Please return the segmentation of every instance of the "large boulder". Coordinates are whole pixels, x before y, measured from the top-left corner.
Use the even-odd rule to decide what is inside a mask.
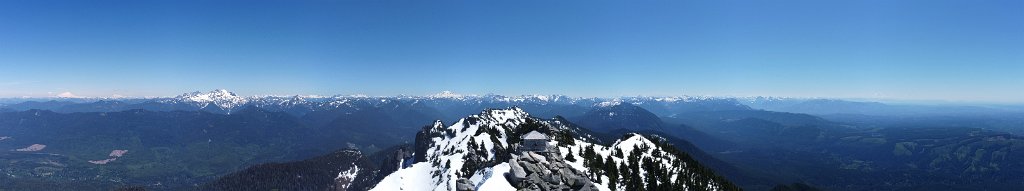
[[[527,155],[534,160],[541,163],[547,163],[547,161],[545,157],[541,155],[534,152],[528,152],[528,154]]]
[[[597,190],[597,188],[586,175],[579,171],[564,163],[561,155],[556,152],[548,153],[524,152],[519,155],[516,155],[509,160],[511,169],[509,175],[510,183],[521,191],[526,190]]]
[[[546,177],[548,177],[547,181],[550,183],[555,184],[559,184],[562,180],[561,181],[561,176],[557,174],[550,174]]]
[[[471,191],[475,190],[474,185],[472,181],[464,178],[461,178],[456,181],[456,190],[459,191]]]
[[[525,170],[519,163],[516,159],[511,159],[509,162],[511,170],[511,178],[512,178],[511,182],[519,182],[523,180],[527,177],[527,173]]]
[[[522,161],[527,162],[532,162],[530,163],[539,162],[536,160],[527,153],[531,153],[532,152],[528,152],[525,154],[521,155],[520,154],[518,158]]]

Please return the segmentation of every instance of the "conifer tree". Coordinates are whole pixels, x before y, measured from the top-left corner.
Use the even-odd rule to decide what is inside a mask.
[[[573,154],[572,155],[571,147],[569,153],[568,151],[565,157],[565,160],[571,162],[576,162],[576,160]]]
[[[605,173],[609,178],[609,180],[608,185],[609,189],[614,190],[616,189],[617,183],[619,177],[618,166],[611,157],[612,156],[608,156],[606,159],[605,164]]]

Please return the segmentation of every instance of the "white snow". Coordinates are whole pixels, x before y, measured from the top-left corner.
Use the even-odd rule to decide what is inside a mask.
[[[433,137],[425,155],[429,162],[414,163],[414,167],[407,168],[388,176],[385,180],[377,185],[382,190],[412,189],[417,190],[446,190],[455,188],[457,177],[456,173],[462,168],[469,150],[468,146],[471,138],[483,149],[492,151],[497,147],[510,147],[507,141],[509,137],[505,134],[508,127],[516,127],[530,117],[526,112],[518,108],[501,110],[487,110],[480,114],[471,116],[477,119],[477,123],[464,126],[468,118],[464,118],[448,127],[436,120],[432,131],[439,131],[445,130],[454,132],[453,136]],[[496,128],[498,135],[492,135],[486,131],[476,134],[481,128]],[[494,160],[496,156],[492,153],[481,156],[485,160]],[[417,185],[417,188],[401,187],[404,185]],[[496,137],[498,141],[494,142],[490,137]],[[414,174],[419,174],[417,178],[407,178],[418,175]],[[434,171],[437,176],[432,176],[432,171]],[[478,180],[484,180],[481,175]],[[440,166],[432,166],[436,163]]]
[[[128,150],[114,150],[108,155],[111,157],[120,157],[124,155],[124,154],[128,152]]]
[[[343,171],[339,172],[338,176],[334,179],[337,181],[343,181],[347,183],[348,184],[343,185],[339,185],[338,189],[343,190],[347,190],[356,177],[360,169],[359,169],[358,165],[353,164],[348,170]]]
[[[54,96],[54,97],[61,98],[83,98],[83,97],[76,95],[70,92],[63,92]]]
[[[47,145],[39,144],[34,144],[25,148],[17,149],[14,151],[29,152],[38,151],[43,150],[46,146]]]
[[[601,102],[595,105],[598,107],[611,107],[620,105],[622,103],[621,100],[615,99],[616,100],[608,101]]]
[[[451,91],[442,91],[442,92],[432,95],[431,95],[427,97],[436,98],[460,98],[464,97],[463,95],[455,93]]]
[[[90,163],[99,165],[106,164],[110,162],[116,161],[117,158],[107,158],[109,159],[99,160],[93,160],[87,161]]]
[[[208,92],[193,92],[184,94],[177,97],[172,101],[177,101],[186,103],[190,103],[199,107],[207,107],[210,103],[225,109],[230,109],[239,106],[243,105],[248,102],[247,98],[238,96],[230,91],[222,89],[218,89]]]
[[[88,161],[89,163],[96,164],[100,165],[115,161],[120,157],[121,157],[129,151],[127,150],[112,150],[110,154],[108,156],[112,158],[110,158],[102,160],[92,160]]]
[[[475,190],[489,191],[494,190],[516,190],[503,176],[510,171],[510,165],[506,162],[497,165],[491,168],[486,169],[483,174],[478,174],[474,176],[470,180],[477,184],[477,188]]]
[[[373,188],[370,190],[389,191],[401,190],[406,191],[425,191],[434,190],[435,184],[430,174],[433,169],[430,163],[424,162],[414,164],[408,168],[401,169],[387,176]]]
[[[583,165],[582,156],[579,155],[580,151],[592,145],[596,154],[603,159],[611,156],[612,160],[620,164],[637,163],[641,161],[629,161],[628,156],[635,146],[639,147],[643,144],[650,148],[641,154],[644,158],[649,158],[653,157],[653,152],[664,152],[648,139],[640,135],[636,135],[623,140],[617,141],[608,147],[596,144],[589,143],[582,140],[576,139],[575,144],[567,147],[558,147],[559,150],[563,155],[571,150],[572,155],[577,159],[575,162],[565,161],[570,166],[578,170],[586,172],[590,171]],[[657,160],[662,160],[661,165],[666,168],[676,170],[684,168],[686,166],[672,166],[671,162],[677,158],[667,153],[662,153],[662,158]],[[606,176],[600,176],[601,183],[595,183],[599,190],[608,190],[607,185],[609,178]],[[617,148],[622,151],[624,158],[620,158],[613,155],[613,151]],[[641,177],[647,178],[644,169],[641,169]],[[623,190],[625,187],[621,183],[617,190]],[[669,179],[674,182],[678,176],[674,176]],[[552,146],[558,143],[553,141]],[[717,188],[712,189],[717,190]]]
[[[492,151],[497,147],[510,147],[506,140],[513,137],[509,137],[504,133],[525,122],[530,115],[518,108],[502,110],[488,110],[478,115],[470,116],[477,119],[477,123],[464,125],[468,118],[464,118],[448,127],[436,120],[432,132],[445,134],[445,136],[433,137],[426,153],[427,162],[416,163],[411,167],[400,170],[385,177],[373,190],[448,190],[456,188],[457,173],[464,166],[464,159],[469,153],[468,145],[471,137],[481,148]],[[655,159],[664,168],[674,171],[682,171],[687,164],[675,166],[674,161],[678,162],[674,155],[668,154],[651,141],[643,136],[635,134],[627,138],[617,141],[609,146],[598,145],[579,139],[575,139],[575,144],[567,146],[557,147],[561,154],[571,153],[577,160],[573,162],[565,161],[570,167],[585,172],[589,171],[583,164],[583,157],[578,154],[585,148],[593,147],[595,154],[603,160],[610,157],[612,161],[621,164],[639,163],[641,161],[630,161],[628,157],[634,146],[647,149],[639,154],[644,158]],[[498,165],[476,171],[469,178],[475,185],[477,190],[516,190],[504,179],[504,174],[509,171],[510,166],[502,161]],[[601,184],[595,182],[597,190],[610,190],[607,186],[608,176],[599,175],[596,179],[600,179]],[[617,157],[612,154],[616,148],[622,151],[624,157]],[[486,160],[495,160],[493,152],[489,155],[479,156]],[[548,141],[549,146],[558,146],[557,141]],[[620,184],[616,190],[623,190],[625,185]],[[646,173],[642,168],[639,174],[645,177]],[[482,128],[494,128],[498,131],[480,129]],[[673,175],[670,179],[674,181],[679,175]],[[655,151],[659,153],[660,157],[654,158]],[[490,132],[496,132],[500,135],[491,135]],[[498,141],[492,141],[490,137],[495,137]],[[556,127],[561,124],[553,123]],[[720,189],[712,187],[713,190]],[[474,134],[479,131],[479,135]]]
[[[673,102],[678,101],[683,99],[684,98],[676,97],[663,97],[661,98],[655,98],[656,101],[665,102]]]

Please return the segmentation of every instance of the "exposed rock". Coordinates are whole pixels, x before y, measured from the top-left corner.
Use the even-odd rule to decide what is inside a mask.
[[[538,173],[533,173],[527,176],[529,177],[526,180],[526,182],[534,183],[539,182],[543,182],[543,180]],[[535,185],[537,184],[533,184],[531,185]]]
[[[438,136],[433,134],[431,130],[435,128],[444,128],[444,123],[439,120],[436,120],[433,125],[424,126],[415,136],[414,148],[414,152],[419,154],[414,155],[414,163],[423,162],[427,162],[425,154],[429,148],[432,141],[432,138]]]
[[[561,176],[560,176],[557,174],[549,174],[548,176],[548,180],[547,180],[549,183],[556,184],[560,183],[562,180]]]
[[[520,157],[519,157],[522,161],[527,162],[537,162],[537,160],[536,160],[531,156],[527,154],[523,154],[525,155],[520,155]]]
[[[406,167],[402,163],[408,160],[414,160],[412,155],[413,155],[412,151],[405,147],[402,147],[395,150],[392,154],[387,157],[383,158],[382,164],[379,169],[384,172],[393,172]]]
[[[524,168],[520,165],[516,159],[510,159],[509,163],[511,168],[512,181],[514,182],[518,182],[523,180],[526,178],[527,174]]]
[[[540,172],[542,168],[537,165],[532,163],[519,163],[529,172]]]
[[[545,157],[541,156],[541,155],[534,152],[527,152],[530,158],[531,158],[537,162],[543,163],[547,163],[547,161]]]
[[[570,174],[574,174],[575,171],[573,169],[569,168],[564,168],[564,165],[563,168],[562,166],[560,170],[559,168],[559,173],[562,174],[568,175]]]
[[[514,155],[509,161],[511,165],[511,171],[509,176],[509,182],[521,191],[528,190],[597,190],[596,187],[584,173],[577,171],[565,163],[557,152],[546,153],[524,152],[519,155]]]
[[[596,191],[598,190],[595,185],[591,183],[586,186],[581,187],[578,191]]]
[[[583,177],[577,176],[576,177],[570,178],[569,177],[571,183],[569,185],[573,187],[579,187],[586,186],[588,182],[588,180]],[[592,182],[590,185],[593,186]]]
[[[474,186],[473,182],[469,180],[464,178],[461,178],[456,181],[456,190],[459,191],[472,191],[474,190]]]

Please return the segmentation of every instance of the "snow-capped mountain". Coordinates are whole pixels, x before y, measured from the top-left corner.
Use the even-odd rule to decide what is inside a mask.
[[[338,110],[357,110],[363,108],[373,108],[418,105],[434,108],[454,119],[487,108],[500,108],[518,106],[529,110],[538,116],[551,117],[558,115],[578,115],[588,108],[598,106],[609,106],[620,103],[629,103],[644,107],[659,116],[669,116],[682,112],[698,110],[740,110],[749,108],[730,98],[690,97],[642,97],[596,98],[571,97],[563,95],[533,95],[507,96],[491,94],[482,96],[458,94],[448,91],[426,96],[389,96],[377,97],[361,95],[341,96],[240,96],[228,90],[218,89],[211,91],[186,93],[175,97],[163,98],[137,98],[92,100],[76,99],[76,101],[53,100],[40,102],[45,100],[34,100],[19,103],[13,100],[0,108],[15,110],[43,109],[59,112],[109,112],[136,109],[159,111],[203,111],[226,114],[249,107],[254,107],[268,111],[282,111],[299,116],[312,112]]]
[[[451,91],[442,91],[442,92],[432,95],[426,97],[433,98],[453,98],[458,99],[462,98],[467,97],[467,96],[455,93]],[[474,97],[476,96],[470,95],[468,96],[470,97]]]
[[[726,180],[715,175],[692,159],[657,138],[653,139],[637,134],[630,134],[609,144],[581,128],[573,126],[559,119],[543,120],[532,117],[520,108],[498,110],[486,110],[479,114],[466,117],[449,126],[439,121],[417,133],[414,157],[407,158],[414,163],[401,162],[403,168],[384,177],[372,190],[519,190],[523,189],[616,190],[667,189],[676,190],[736,190],[734,186]],[[549,136],[546,152],[525,151],[520,147],[523,143],[521,136],[532,131],[536,131]]]
[[[203,92],[195,91],[197,92],[186,93],[170,99],[161,100],[161,102],[168,103],[179,103],[190,104],[200,108],[205,108],[211,105],[218,107],[225,110],[230,110],[234,108],[248,103],[250,99],[244,97],[238,96],[234,93],[224,89],[219,89],[207,92]]]

